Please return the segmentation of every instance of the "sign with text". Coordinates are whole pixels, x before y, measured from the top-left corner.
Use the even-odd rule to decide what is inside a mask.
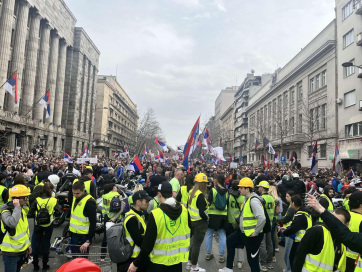
[[[77,163],[79,163],[83,164],[87,162],[91,163],[91,164],[99,162],[98,161],[98,159],[96,158],[78,158],[77,161]]]

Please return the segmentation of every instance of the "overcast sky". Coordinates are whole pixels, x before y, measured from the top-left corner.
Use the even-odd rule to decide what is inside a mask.
[[[172,146],[184,144],[197,117],[201,114],[201,125],[205,123],[214,113],[215,100],[221,90],[226,87],[241,83],[247,73],[253,68],[257,75],[274,72],[277,67],[282,67],[334,19],[334,1],[326,0],[191,0],[65,0],[77,19],[77,26],[83,27],[101,52],[99,74],[115,74],[118,65],[117,80],[137,105],[140,117],[149,106],[154,109],[165,135],[167,143]]]

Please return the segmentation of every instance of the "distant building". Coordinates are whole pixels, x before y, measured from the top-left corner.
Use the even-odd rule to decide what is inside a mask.
[[[118,82],[115,76],[109,76],[99,75],[97,83],[97,99],[95,113],[95,127],[94,140],[95,144],[94,151],[94,155],[110,157],[116,150],[121,152],[126,148],[134,152],[136,147],[138,123],[139,118],[138,116],[136,104],[130,99],[128,95]]]
[[[220,140],[222,144],[223,149],[224,157],[229,157],[231,154],[233,157],[234,151],[233,145],[234,143],[234,104],[233,102],[220,118],[221,127]]]

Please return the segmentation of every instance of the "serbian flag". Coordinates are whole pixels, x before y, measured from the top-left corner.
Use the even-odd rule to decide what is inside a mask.
[[[296,160],[295,159],[294,154],[291,154],[291,156],[289,160],[290,161],[293,163],[295,163]]]
[[[164,155],[160,150],[159,152],[159,160],[160,162],[164,162]]]
[[[352,167],[349,172],[349,178],[353,178],[354,177],[354,173]]]
[[[204,152],[201,150],[200,156],[201,155],[202,162],[204,162],[205,158],[204,157]]]
[[[275,151],[274,158],[274,163],[278,163],[279,161],[278,155]]]
[[[260,143],[256,138],[255,146],[254,150],[256,151],[257,147],[261,144]]]
[[[127,148],[125,148],[124,152],[127,153],[129,153],[129,149]]]
[[[316,140],[313,150],[312,155],[311,162],[311,166],[310,173],[313,174],[317,174],[318,172],[318,165],[317,148],[317,141],[319,140]]]
[[[118,156],[118,151],[116,151],[111,155],[114,157]]]
[[[199,116],[192,129],[190,133],[186,143],[184,147],[183,156],[183,160],[182,164],[187,170],[189,167],[188,163],[191,147],[193,147],[196,141],[196,137],[198,136],[200,116]]]
[[[14,97],[14,105],[16,106],[18,102],[17,87],[17,76],[16,71],[7,81],[4,85],[4,89]]]
[[[50,91],[47,91],[47,92],[40,101],[39,103],[46,109],[46,118],[49,118],[50,116]]]
[[[144,156],[148,155],[147,154],[147,148],[145,144],[144,152]]]
[[[230,171],[230,165],[232,161],[232,155],[230,155],[228,167],[228,171]]]
[[[182,150],[180,146],[177,146],[177,151],[182,152]]]
[[[139,171],[143,171],[143,168],[141,163],[138,157],[136,156],[135,155],[127,168],[129,170],[135,171],[135,172]]]
[[[89,151],[88,144],[83,151],[80,156],[82,158],[87,158],[89,155]]]
[[[210,134],[209,133],[208,129],[205,129],[204,138],[203,136],[202,144],[207,146],[202,149],[209,150],[210,153],[213,153],[213,148],[211,144]]]
[[[335,155],[334,157],[332,170],[339,174],[339,175],[341,174],[342,166],[341,160],[338,147],[338,142],[336,145]]]
[[[73,160],[67,153],[64,153],[64,161],[69,162],[71,162],[72,164]]]
[[[264,155],[264,160],[263,165],[265,169],[269,167],[269,162],[266,155]]]
[[[158,143],[166,153],[167,151],[168,153],[168,149],[165,143],[164,143],[159,139],[156,137],[154,137],[157,145]]]

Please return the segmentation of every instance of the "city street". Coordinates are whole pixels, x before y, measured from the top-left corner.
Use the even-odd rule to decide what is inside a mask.
[[[210,272],[217,272],[221,268],[225,267],[226,263],[219,263],[218,261],[217,242],[215,238],[213,244],[213,253],[216,258],[211,259],[213,260],[207,261],[205,259],[206,253],[204,244],[202,245],[199,259],[199,263],[200,267],[204,268]],[[274,263],[274,269],[268,271],[273,272],[282,272],[285,265],[283,260],[284,248],[280,246],[280,252],[276,253],[277,259],[277,263]],[[52,269],[49,271],[54,271],[63,263],[64,257],[60,257],[51,251],[49,264]],[[53,234],[52,243],[56,237],[61,237],[62,233],[65,223],[59,227],[54,229]],[[103,236],[96,235],[93,245],[99,247],[101,244]],[[245,263],[242,269],[234,268],[234,271],[247,272],[251,271],[247,263]],[[33,272],[33,265],[31,265],[21,271],[28,272]],[[29,219],[30,233],[32,233],[33,227],[33,219]],[[112,266],[112,272],[116,270],[116,266],[114,263]],[[3,261],[0,257],[0,267],[3,267]],[[109,268],[106,268],[101,271],[110,271]],[[188,271],[185,268],[184,271]],[[246,261],[246,256],[244,258]],[[108,264],[104,264],[105,266]]]

